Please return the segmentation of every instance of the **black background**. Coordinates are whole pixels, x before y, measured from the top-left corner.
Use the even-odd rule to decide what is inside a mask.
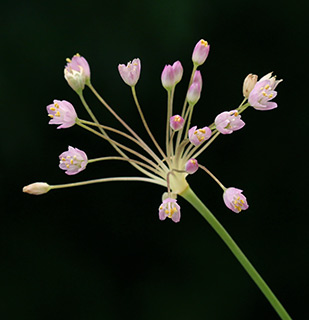
[[[0,74],[1,142],[0,289],[0,319],[122,319],[129,316],[138,319],[279,319],[270,305],[220,239],[198,213],[182,199],[178,201],[182,208],[181,222],[159,221],[157,211],[164,189],[158,186],[140,183],[111,183],[56,191],[37,197],[21,193],[23,186],[36,181],[44,181],[55,184],[112,176],[136,175],[135,170],[125,163],[100,163],[91,165],[77,176],[68,177],[58,167],[58,155],[70,145],[85,150],[90,158],[114,154],[112,148],[106,143],[77,127],[61,131],[49,125],[45,107],[55,99],[66,99],[74,105],[81,119],[87,117],[77,97],[63,78],[64,59],[78,52],[87,58],[92,71],[92,83],[121,116],[141,134],[145,135],[128,88],[119,77],[117,65],[139,57],[142,62],[142,70],[137,92],[146,117],[160,144],[164,143],[166,94],[160,83],[160,75],[165,64],[180,60],[185,68],[184,76],[176,91],[176,110],[181,105],[191,70],[191,56],[194,45],[202,37],[212,45],[207,62],[201,67],[204,83],[202,97],[196,107],[192,122],[199,126],[210,124],[219,112],[237,107],[242,99],[242,81],[250,71],[261,76],[272,71],[285,81],[278,86],[277,109],[265,113],[251,109],[242,114],[247,126],[230,136],[221,136],[199,159],[227,185],[243,189],[250,205],[250,209],[236,216],[223,205],[221,189],[202,171],[187,179],[191,186],[229,232],[264,278],[294,319],[307,319],[308,255],[307,162],[306,158],[308,119],[306,58],[308,47],[307,2],[209,1],[77,1],[72,2],[19,1],[4,2],[1,8],[1,70]],[[84,94],[101,123],[119,127],[117,123],[87,90]]]

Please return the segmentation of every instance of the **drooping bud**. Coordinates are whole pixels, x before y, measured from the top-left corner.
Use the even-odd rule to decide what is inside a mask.
[[[136,85],[137,81],[139,80],[141,68],[141,63],[139,58],[137,58],[132,61],[132,63],[128,61],[127,65],[121,64],[118,65],[118,70],[124,82],[128,85],[132,87]]]
[[[197,160],[192,158],[188,160],[185,166],[185,169],[187,173],[191,174],[195,173],[198,169],[199,167],[198,162]]]
[[[231,134],[231,133],[240,129],[245,125],[244,121],[240,119],[241,117],[237,111],[238,110],[232,110],[232,111],[220,113],[215,119],[215,123],[217,130],[223,134]]]
[[[196,45],[193,52],[192,56],[192,60],[195,66],[197,66],[202,65],[205,61],[209,53],[210,47],[207,41],[201,39]]]
[[[90,83],[90,70],[89,65],[86,59],[78,54],[77,54],[73,56],[72,60],[68,58],[67,60],[67,64],[64,70],[64,76],[71,88],[78,93],[79,93],[84,89],[85,85],[91,84]]]
[[[253,74],[249,74],[245,79],[243,83],[243,96],[246,98],[248,98],[250,93],[253,89],[258,80],[258,76]]]
[[[76,123],[77,115],[75,110],[72,104],[65,100],[59,101],[61,100],[55,100],[54,99],[53,104],[51,104],[46,107],[47,109],[48,115],[51,119],[48,124],[59,124],[61,125],[56,128],[58,129],[67,128],[71,127]]]
[[[85,152],[76,148],[69,146],[68,151],[63,152],[59,157],[60,161],[59,167],[63,170],[67,170],[64,172],[68,175],[74,175],[85,169],[88,162],[88,160],[87,156]]]
[[[239,213],[240,211],[248,209],[249,205],[247,203],[246,197],[241,193],[244,191],[239,189],[232,187],[225,189],[223,196],[224,202],[227,207],[234,212]]]
[[[189,140],[193,145],[197,146],[199,145],[210,138],[212,134],[212,132],[210,128],[206,126],[204,128],[198,129],[197,130],[197,126],[193,126],[188,132]]]
[[[179,115],[175,115],[170,118],[170,124],[171,128],[175,131],[177,131],[183,128],[184,123],[184,119],[180,116]]]
[[[181,80],[183,73],[183,68],[180,62],[178,61],[176,61],[172,66],[170,65],[166,65],[163,70],[161,75],[161,79],[162,85],[166,90],[170,90]]]
[[[39,182],[35,182],[37,183],[33,183],[24,187],[23,188],[23,192],[34,195],[39,195],[47,193],[50,189],[51,188],[47,183]]]

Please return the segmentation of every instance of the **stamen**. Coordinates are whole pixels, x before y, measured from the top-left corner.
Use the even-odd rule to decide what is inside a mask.
[[[201,40],[201,44],[205,46],[206,48],[208,46],[208,42],[204,40]]]
[[[66,167],[69,168],[71,166],[68,164],[66,164]]]
[[[53,107],[51,107],[50,110],[54,111],[57,110]]]
[[[63,156],[61,160],[63,161],[67,161],[66,160]]]
[[[270,87],[268,83],[265,87],[266,90]]]
[[[206,133],[206,130],[204,129],[199,129],[198,131],[204,134]]]
[[[47,115],[51,118],[53,118],[55,117],[51,114],[49,114]]]
[[[71,61],[71,59],[67,58],[66,59],[66,60],[69,64]]]
[[[60,117],[60,112],[58,110],[55,115],[55,116]]]
[[[73,159],[71,159],[70,162],[70,164],[74,165],[73,164]]]
[[[57,103],[56,103],[53,105],[57,108],[59,108],[59,104]]]

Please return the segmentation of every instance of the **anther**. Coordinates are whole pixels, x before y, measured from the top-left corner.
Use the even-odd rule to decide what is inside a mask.
[[[47,115],[51,118],[53,118],[55,117],[51,114],[49,114]]]

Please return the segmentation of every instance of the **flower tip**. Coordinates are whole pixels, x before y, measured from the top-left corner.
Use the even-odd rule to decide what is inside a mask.
[[[210,47],[210,46],[207,41],[206,41],[203,39],[201,39],[196,45],[193,52],[192,56],[192,60],[194,64],[194,65],[199,66],[203,64],[207,58],[209,53]]]
[[[128,85],[132,87],[134,87],[138,81],[140,76],[141,66],[141,62],[139,58],[135,58],[131,63],[131,61],[126,64],[128,65],[120,64],[118,66],[118,70],[121,77],[124,82]]]
[[[193,158],[188,160],[185,166],[185,169],[187,173],[191,174],[195,173],[198,169],[199,168],[198,161],[195,159]]]
[[[51,188],[47,183],[39,182],[35,183],[33,183],[24,187],[22,191],[25,193],[31,194],[34,195],[39,195],[47,193]]]

